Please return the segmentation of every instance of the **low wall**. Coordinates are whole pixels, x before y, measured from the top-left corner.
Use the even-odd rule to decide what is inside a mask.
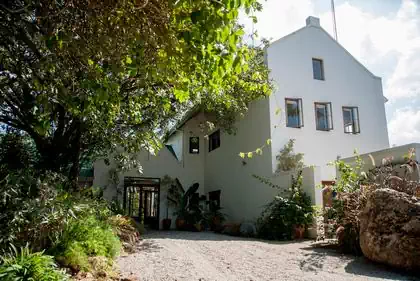
[[[400,164],[405,162],[404,158],[408,153],[410,149],[413,149],[415,154],[414,159],[420,162],[420,143],[412,143],[410,144],[394,147],[387,149],[381,150],[359,155],[364,163],[362,169],[365,173],[366,172],[375,167],[381,166],[383,162],[383,159],[392,159],[392,163]],[[356,157],[350,157],[348,158],[343,158],[342,161],[351,165],[355,165],[356,161]],[[411,175],[411,180],[419,180],[419,177],[417,171]],[[400,173],[404,173],[404,168],[396,168],[396,171]],[[373,158],[373,163],[371,158]]]

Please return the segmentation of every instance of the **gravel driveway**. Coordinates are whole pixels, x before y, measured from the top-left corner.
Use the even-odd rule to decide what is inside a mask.
[[[197,233],[173,231],[169,232],[153,232],[146,235],[139,245],[140,252],[122,257],[118,260],[123,277],[135,277],[142,281],[175,280],[238,280],[243,281],[254,280],[320,280],[324,281],[355,280],[413,280],[420,281],[413,276],[388,270],[383,266],[373,264],[363,258],[357,258],[338,254],[332,250],[316,248],[310,248],[311,242],[269,242],[228,236],[206,232]]]

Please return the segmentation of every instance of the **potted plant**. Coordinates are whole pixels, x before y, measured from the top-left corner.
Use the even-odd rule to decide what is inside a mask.
[[[302,191],[302,170],[299,170],[297,176],[297,177],[292,176],[292,183],[290,199],[291,203],[295,205],[293,217],[293,235],[295,239],[303,239],[305,232],[309,225],[311,225],[313,221],[314,210],[312,206],[310,197]]]
[[[177,230],[186,230],[201,231],[202,211],[199,204],[200,199],[197,192],[199,185],[198,183],[194,183],[184,194],[184,190],[178,180],[176,184],[171,186],[170,190],[168,192],[168,199],[171,203],[177,209],[174,213],[177,217],[175,222]]]
[[[162,228],[165,230],[170,230],[171,224],[172,224],[172,220],[168,217],[168,208],[169,208],[167,204],[166,213],[166,218],[162,220]]]
[[[221,227],[224,222],[225,222],[226,218],[225,214],[221,212],[222,208],[215,204],[215,202],[210,201],[208,211],[204,214],[204,218],[206,222],[206,224],[210,229],[212,231],[218,231]]]

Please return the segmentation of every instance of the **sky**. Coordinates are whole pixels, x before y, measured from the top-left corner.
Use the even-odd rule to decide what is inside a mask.
[[[376,75],[382,77],[384,95],[390,100],[385,104],[386,110],[389,136],[391,146],[416,142],[420,142],[420,0],[335,0],[336,17],[339,43],[343,46],[358,60]],[[320,18],[322,27],[329,33],[333,35],[331,8],[331,0],[261,0],[263,11],[254,15],[258,17],[258,23],[254,24],[248,19],[243,16],[241,21],[250,35],[253,31],[257,31],[259,38],[265,38],[271,41],[284,36],[304,26],[307,16],[315,16]]]

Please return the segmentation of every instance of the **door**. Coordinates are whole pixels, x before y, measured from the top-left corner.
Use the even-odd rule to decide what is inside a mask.
[[[160,191],[160,179],[156,178],[127,177],[126,177],[124,180],[124,195],[123,206],[127,215],[132,217],[141,223],[148,227],[155,229],[159,229]]]

